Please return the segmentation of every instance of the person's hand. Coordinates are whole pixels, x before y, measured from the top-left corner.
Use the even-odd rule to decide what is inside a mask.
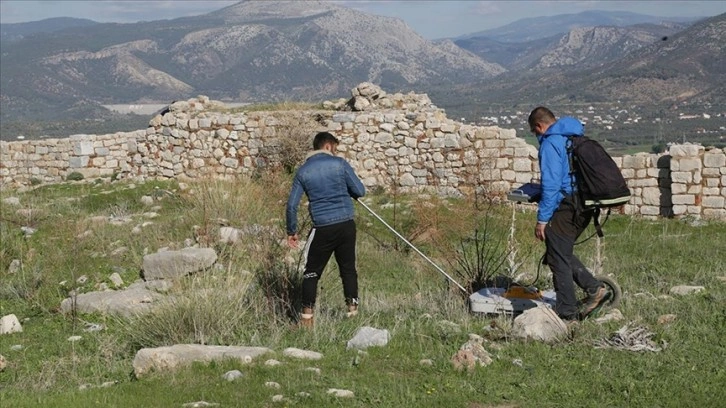
[[[290,248],[297,249],[298,247],[298,238],[297,234],[293,234],[295,235],[288,235],[287,239],[287,243]]]
[[[541,223],[538,222],[536,225],[534,233],[535,233],[535,237],[541,241],[545,241],[545,229],[547,224]]]

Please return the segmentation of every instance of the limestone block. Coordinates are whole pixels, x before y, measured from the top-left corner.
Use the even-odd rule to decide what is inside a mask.
[[[89,162],[89,156],[82,156],[78,157],[71,157],[69,161],[69,167],[72,169],[76,169],[83,168],[87,166]]]
[[[677,215],[675,216],[686,214],[687,208],[687,206],[683,205],[673,205],[672,210],[674,215]]]
[[[687,192],[687,185],[685,184],[678,183],[675,183],[671,184],[671,193],[674,195],[679,194],[683,194]]]
[[[707,208],[703,210],[703,214],[704,218],[710,219],[721,220],[726,220],[726,209],[715,209]]]
[[[647,156],[638,154],[640,155],[628,156],[623,156],[623,168],[642,169],[646,167],[647,160]]]
[[[726,203],[726,197],[720,196],[707,196],[703,198],[701,203],[702,207],[713,208],[724,208]]]
[[[721,173],[719,168],[711,168],[707,167],[702,169],[701,173],[703,177],[718,177]]]
[[[484,146],[488,148],[500,148],[505,146],[505,141],[501,140],[493,139],[487,139],[485,140],[484,141]]]
[[[702,190],[702,194],[705,196],[716,196],[720,195],[720,188],[718,187],[704,187]]]
[[[660,215],[660,207],[658,206],[649,206],[645,205],[640,207],[640,213],[643,215],[648,215],[655,216]]]
[[[703,156],[703,163],[704,167],[718,168],[726,166],[726,154],[721,153],[717,154],[712,154],[708,153]]]
[[[696,158],[684,158],[679,160],[678,159],[679,167],[679,171],[683,172],[697,170],[701,168],[701,160]]]
[[[673,157],[690,157],[697,156],[705,150],[703,146],[690,144],[684,144],[682,145],[670,145],[668,153]]]
[[[683,195],[673,195],[672,197],[672,201],[674,205],[691,205],[695,204],[695,195],[685,194]]]
[[[692,173],[688,172],[687,172],[676,171],[671,173],[671,180],[675,183],[680,183],[689,184],[693,182],[693,177]]]
[[[655,187],[647,187],[643,189],[642,196],[642,200],[644,204],[649,205],[659,205],[661,198],[661,193],[659,188]]]
[[[515,171],[522,172],[527,172],[532,171],[532,162],[528,159],[514,159],[513,164],[513,168]]]

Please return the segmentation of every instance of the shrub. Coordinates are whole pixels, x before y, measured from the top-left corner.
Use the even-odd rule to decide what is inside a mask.
[[[84,179],[84,175],[79,172],[71,172],[66,176],[66,180],[69,181],[80,181]]]

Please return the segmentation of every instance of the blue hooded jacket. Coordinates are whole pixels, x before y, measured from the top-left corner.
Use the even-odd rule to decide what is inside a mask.
[[[583,136],[584,128],[581,122],[573,117],[562,117],[549,127],[545,133],[538,136],[539,146],[539,160],[541,175],[542,195],[538,207],[537,221],[543,223],[548,222],[564,197],[573,193],[573,180],[571,175],[567,148],[568,136]]]

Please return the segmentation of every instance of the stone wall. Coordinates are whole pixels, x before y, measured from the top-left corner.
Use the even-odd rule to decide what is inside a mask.
[[[351,99],[325,103],[326,110],[304,111],[232,112],[205,97],[174,103],[166,114],[153,118],[148,129],[109,135],[74,135],[67,139],[50,139],[35,141],[0,142],[0,186],[28,184],[32,181],[55,182],[64,180],[70,172],[79,172],[87,178],[110,176],[139,179],[162,178],[234,177],[280,166],[292,148],[305,149],[316,130],[329,130],[340,138],[339,153],[348,159],[366,186],[405,191],[433,190],[446,195],[470,194],[477,190],[491,194],[502,193],[538,177],[537,149],[515,135],[515,130],[462,124],[451,120],[423,94],[387,94],[371,84],[360,84]],[[624,213],[649,217],[690,215],[703,218],[726,219],[726,151],[687,144],[670,147],[669,153],[663,155],[639,154],[615,158],[634,193],[631,202],[622,209]],[[306,136],[291,147],[290,136],[303,128]]]

